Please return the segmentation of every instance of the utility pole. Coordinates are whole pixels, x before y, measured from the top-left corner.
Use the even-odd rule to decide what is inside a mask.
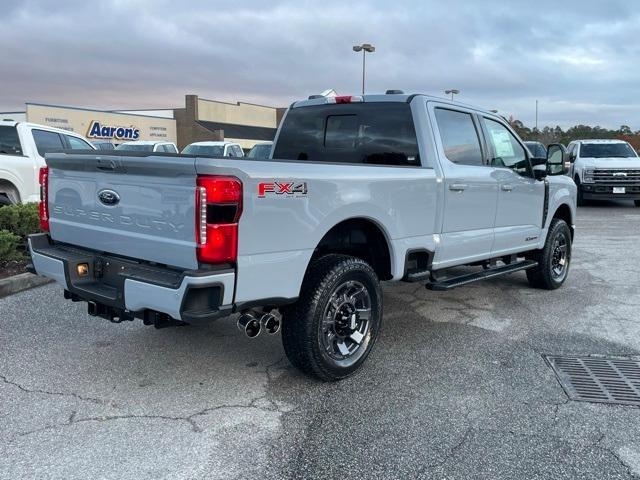
[[[536,98],[535,105],[535,129],[538,130],[538,101]]]

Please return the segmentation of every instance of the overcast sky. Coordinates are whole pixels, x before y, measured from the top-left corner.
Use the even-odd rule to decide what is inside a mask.
[[[440,95],[448,88],[461,89],[460,100],[511,115],[532,126],[535,118],[535,100],[539,99],[539,126],[559,124],[564,127],[580,123],[616,127],[626,124],[640,131],[640,10],[635,2],[574,0],[534,1],[499,0],[439,1],[263,1],[65,0],[1,0],[0,19],[2,42],[0,49],[0,111],[23,110],[25,101],[98,108],[162,108],[183,106],[185,93],[194,93],[206,98],[286,106],[292,101],[332,87],[342,95],[360,92],[361,58],[351,50],[352,45],[368,41],[376,46],[376,52],[367,57],[367,92],[382,92],[389,88]]]

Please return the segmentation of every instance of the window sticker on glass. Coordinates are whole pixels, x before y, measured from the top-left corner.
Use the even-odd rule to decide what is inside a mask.
[[[496,151],[496,157],[514,157],[514,152],[513,148],[509,134],[506,130],[495,130],[491,129],[490,131],[492,138],[493,143]]]

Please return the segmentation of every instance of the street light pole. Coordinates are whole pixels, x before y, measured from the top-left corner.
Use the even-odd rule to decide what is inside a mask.
[[[371,53],[375,52],[375,48],[372,44],[365,43],[365,44],[353,46],[353,51],[358,52],[362,51],[363,56],[362,71],[362,94],[365,95],[365,81],[366,59],[366,53]]]
[[[448,90],[445,90],[445,94],[449,95],[450,93],[451,97],[451,101],[453,101],[455,95],[460,93],[460,90],[456,89],[452,89]]]

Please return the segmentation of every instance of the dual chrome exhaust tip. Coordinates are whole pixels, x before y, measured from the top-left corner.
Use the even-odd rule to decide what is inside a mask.
[[[237,326],[240,331],[244,332],[247,337],[254,338],[258,336],[263,329],[268,334],[276,334],[280,331],[281,323],[279,316],[275,315],[272,313],[256,313],[249,312],[241,315],[238,319]]]

